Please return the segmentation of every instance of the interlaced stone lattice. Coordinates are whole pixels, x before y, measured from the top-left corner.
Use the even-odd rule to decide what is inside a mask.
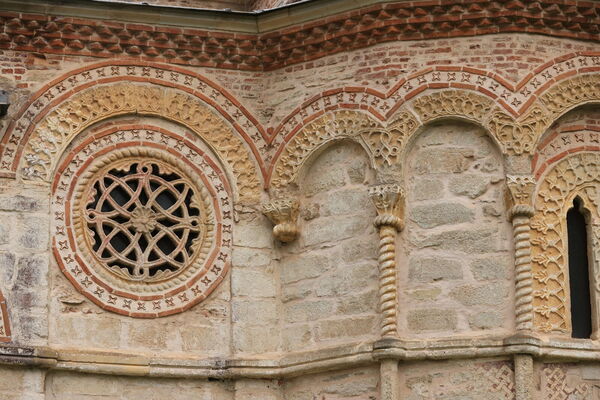
[[[192,260],[198,244],[197,239],[203,237],[205,222],[201,203],[196,200],[196,195],[191,182],[166,165],[150,161],[140,162],[129,160],[114,167],[102,170],[97,173],[92,185],[90,201],[85,208],[85,220],[87,224],[93,251],[100,262],[125,279],[148,281],[160,280],[182,271]]]
[[[118,130],[112,128],[94,137],[88,138],[63,162],[54,179],[53,200],[53,245],[58,264],[64,274],[79,291],[99,306],[114,312],[135,317],[152,318],[182,312],[206,298],[221,282],[228,271],[232,244],[232,203],[229,183],[222,180],[224,173],[204,151],[174,132],[136,129]]]

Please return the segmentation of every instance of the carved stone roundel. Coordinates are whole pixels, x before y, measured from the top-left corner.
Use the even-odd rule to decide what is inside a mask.
[[[114,140],[127,140],[126,135],[140,135],[135,131],[122,131],[110,134],[89,144],[66,160],[55,177],[53,193],[54,222],[53,243],[58,263],[64,273],[80,292],[105,309],[137,317],[156,317],[180,312],[205,298],[223,278],[228,268],[229,250],[231,246],[231,206],[225,183],[220,180],[224,175],[212,161],[203,159],[199,164],[190,162],[190,158],[152,143],[130,142],[118,148],[103,145]],[[188,153],[200,156],[198,149],[189,148]],[[177,147],[183,149],[184,143],[179,139]],[[167,137],[163,134],[161,138],[164,144]]]
[[[202,192],[184,172],[162,160],[136,156],[125,158],[114,163],[110,162],[93,172],[93,178],[80,188],[82,195],[75,204],[75,219],[82,219],[74,226],[82,230],[76,234],[84,239],[83,250],[90,253],[96,264],[128,282],[151,283],[165,281],[181,273],[191,266],[200,254],[204,244],[210,245],[213,240],[213,211]]]

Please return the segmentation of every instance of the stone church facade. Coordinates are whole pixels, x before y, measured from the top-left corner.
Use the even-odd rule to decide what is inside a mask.
[[[198,0],[107,2],[79,0],[2,0],[0,10],[0,399],[55,400],[85,399],[352,400],[432,399],[565,400],[600,399],[600,7],[597,2],[564,0],[514,1],[417,0],[203,1]]]

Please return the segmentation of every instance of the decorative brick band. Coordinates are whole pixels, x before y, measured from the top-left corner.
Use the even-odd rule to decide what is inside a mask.
[[[187,65],[249,70],[271,70],[341,52],[393,41],[459,37],[499,33],[535,33],[561,37],[594,40],[600,39],[600,4],[593,2],[562,0],[527,2],[517,0],[505,1],[465,2],[461,0],[442,0],[437,2],[426,1],[386,3],[324,18],[316,21],[263,34],[246,34],[217,32],[152,25],[130,24],[102,20],[7,12],[0,13],[0,49],[40,52],[52,54],[89,56],[105,58],[125,57]]]

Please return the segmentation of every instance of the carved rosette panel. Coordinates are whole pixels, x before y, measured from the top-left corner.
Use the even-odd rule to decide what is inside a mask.
[[[580,197],[592,214],[593,233],[597,242],[598,208],[600,204],[600,195],[598,189],[600,182],[600,154],[583,152],[573,155],[560,161],[550,170],[539,184],[535,201],[535,214],[531,221],[533,285],[534,325],[535,329],[547,332],[570,332],[568,274],[568,259],[566,214],[576,196]],[[598,271],[596,267],[594,279],[598,282]],[[598,247],[594,242],[595,255],[596,261]]]
[[[232,221],[231,195],[217,163],[192,145],[151,130],[127,130],[112,132],[100,138],[84,143],[64,161],[55,176],[52,195],[53,221],[52,227],[54,252],[59,266],[64,274],[79,291],[102,308],[134,317],[153,318],[181,312],[207,297],[225,277],[230,262]],[[170,139],[174,143],[173,147],[168,146]]]
[[[48,180],[66,146],[84,129],[92,124],[107,118],[130,113],[153,115],[181,123],[196,133],[212,147],[220,158],[230,166],[237,181],[240,197],[257,197],[259,189],[258,170],[253,162],[249,151],[226,123],[197,98],[180,91],[159,86],[147,86],[128,83],[119,83],[88,89],[74,95],[46,115],[37,125],[25,148],[19,171],[24,179]]]
[[[11,342],[11,333],[7,307],[6,300],[3,296],[0,291],[0,342]]]

